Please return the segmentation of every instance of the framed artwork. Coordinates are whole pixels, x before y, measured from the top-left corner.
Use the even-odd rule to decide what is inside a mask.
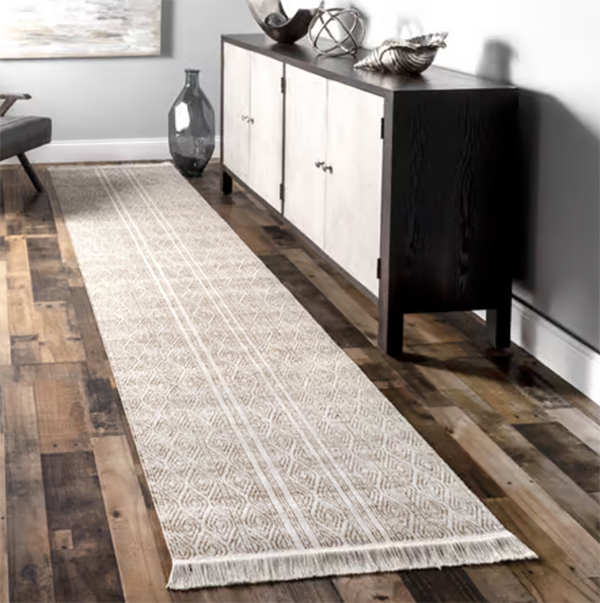
[[[161,19],[161,0],[0,0],[0,59],[149,56],[160,55]]]

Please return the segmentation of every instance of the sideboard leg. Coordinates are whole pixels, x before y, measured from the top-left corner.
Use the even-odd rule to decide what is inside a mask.
[[[221,172],[221,188],[223,194],[227,195],[231,194],[232,190],[233,181],[230,175],[223,170]]]
[[[492,346],[498,349],[504,349],[510,347],[511,341],[511,302],[510,300],[501,307],[496,309],[487,309],[486,324],[488,339]]]
[[[401,359],[403,352],[404,328],[404,315],[399,313],[394,313],[388,317],[387,324],[384,324],[385,321],[380,321],[379,337],[378,338],[379,344],[385,353],[394,358]]]

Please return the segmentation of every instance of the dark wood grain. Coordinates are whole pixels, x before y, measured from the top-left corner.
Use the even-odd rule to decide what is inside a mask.
[[[442,570],[422,570],[400,573],[401,578],[415,599],[419,603],[441,602],[456,603],[486,603],[486,600],[462,568],[447,568]]]
[[[560,424],[551,422],[540,424],[524,424],[516,426],[520,433],[524,436],[538,449],[584,490],[588,492],[595,492],[600,490],[600,457],[591,449]]]
[[[75,452],[77,453],[42,455],[42,462],[48,519],[48,526],[51,533],[62,531],[70,531],[72,547],[56,547],[52,552],[52,563],[55,576],[55,592],[57,601],[73,602],[94,601],[104,602],[124,600],[119,574],[109,529],[102,493],[92,452]]]

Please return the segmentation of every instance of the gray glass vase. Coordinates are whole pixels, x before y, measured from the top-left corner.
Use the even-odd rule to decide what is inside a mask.
[[[199,70],[186,69],[186,79],[184,87],[171,108],[168,120],[169,149],[175,165],[182,174],[193,177],[201,176],[214,151],[215,145],[215,120],[214,109],[199,85]]]

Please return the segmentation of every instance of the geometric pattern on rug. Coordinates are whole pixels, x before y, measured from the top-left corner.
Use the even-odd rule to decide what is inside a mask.
[[[492,562],[536,558],[536,554],[508,532],[238,236],[170,164],[51,169],[51,174],[173,563],[168,587],[175,589]]]

